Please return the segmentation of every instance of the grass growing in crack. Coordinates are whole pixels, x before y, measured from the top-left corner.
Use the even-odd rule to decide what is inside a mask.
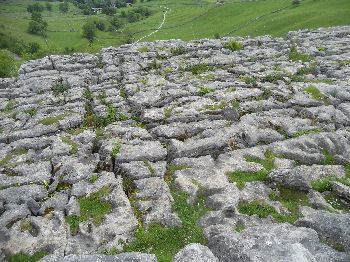
[[[273,160],[276,156],[269,150],[267,150],[264,155],[265,155],[265,160],[262,160],[248,156],[245,157],[246,161],[251,162],[259,163],[260,164],[268,171],[272,170],[274,167]]]
[[[227,43],[223,43],[222,45],[223,47],[232,51],[237,51],[242,49],[243,48],[243,44],[239,42],[235,41],[231,41]]]
[[[2,112],[7,113],[9,113],[11,110],[15,105],[15,104],[13,100],[9,100],[6,105],[5,108],[2,109]]]
[[[68,111],[67,113],[61,114],[55,117],[51,117],[45,118],[37,122],[37,124],[49,125],[57,123],[65,117],[69,115],[70,114]]]
[[[230,172],[226,173],[227,176],[230,183],[236,182],[239,189],[243,189],[245,185],[246,182],[258,181],[267,181],[267,175],[269,173],[263,170],[264,171],[250,172],[250,173],[238,171],[234,172]]]
[[[296,214],[290,213],[292,214],[283,215],[279,214],[275,208],[271,206],[266,203],[261,199],[256,199],[250,202],[244,202],[239,204],[238,207],[239,212],[243,214],[252,215],[256,214],[257,215],[261,218],[265,218],[270,215],[278,222],[284,223],[288,223],[293,224],[297,219],[301,217],[301,214]]]
[[[186,165],[181,165],[177,166],[173,165],[169,165],[164,175],[164,178],[167,183],[173,182],[172,181],[172,177],[174,173],[178,170],[182,170],[188,168],[190,168],[190,166]]]
[[[284,75],[280,73],[273,73],[275,74],[270,74],[264,77],[264,82],[267,82],[274,83],[278,80],[284,80]]]
[[[289,59],[293,61],[299,61],[299,60],[303,62],[307,62],[311,61],[311,58],[308,56],[298,52],[295,46],[293,46],[290,48],[290,52],[288,54]]]
[[[138,51],[141,52],[148,52],[149,51],[147,46],[142,46],[144,47],[139,48]]]
[[[176,56],[179,55],[180,55],[184,54],[188,52],[183,46],[179,46],[175,48],[173,48],[171,49],[171,53]]]
[[[228,105],[226,102],[220,102],[219,104],[213,105],[207,105],[201,108],[195,110],[198,110],[196,111],[211,110],[218,110],[222,109]]]
[[[326,165],[330,165],[334,164],[334,156],[327,150],[328,149],[324,147],[322,151],[322,152],[326,159],[323,164]]]
[[[148,160],[145,160],[143,161],[145,165],[149,170],[151,175],[153,176],[154,175],[154,171],[152,167],[149,163]]]
[[[8,262],[34,262],[39,260],[47,255],[47,253],[46,251],[42,251],[36,253],[31,256],[26,254],[20,253],[11,255],[7,257],[6,258]]]
[[[167,118],[171,117],[172,113],[172,108],[166,108],[168,109],[164,109],[164,113],[166,119]]]
[[[25,154],[29,153],[28,152],[28,150],[15,150],[17,151],[13,151],[7,154],[0,162],[0,167],[5,165],[9,162],[10,162],[13,157]]]
[[[343,61],[338,64],[341,66],[345,66],[350,64],[350,60],[346,60],[348,61]]]
[[[199,94],[200,96],[204,96],[205,94],[213,92],[213,90],[209,88],[205,87],[202,87],[198,86],[198,87],[200,90]]]
[[[26,113],[30,115],[30,116],[34,116],[37,112],[39,110],[36,108],[32,108],[34,109],[29,109],[24,111],[24,113]]]
[[[68,152],[71,154],[76,154],[78,150],[78,148],[77,143],[73,142],[70,138],[65,136],[61,136],[62,141],[66,144],[71,146],[72,147],[70,151]]]
[[[305,87],[303,90],[312,95],[312,96],[315,100],[322,101],[327,105],[329,104],[329,103],[326,98],[316,87],[312,86],[308,86],[309,87]]]
[[[280,186],[278,187],[279,195],[278,195],[274,192],[269,195],[270,199],[272,200],[281,202],[283,206],[284,206],[290,211],[292,215],[298,216],[301,215],[297,213],[297,209],[298,205],[307,206],[309,206],[309,200],[306,194],[306,192],[299,190],[295,188],[284,188]]]
[[[196,225],[197,220],[209,210],[211,210],[205,206],[205,197],[199,197],[197,201],[194,205],[189,205],[186,201],[189,196],[185,193],[181,193],[172,182],[171,174],[178,170],[185,168],[184,166],[180,167],[172,166],[168,172],[168,184],[170,188],[173,199],[174,197],[173,211],[177,213],[182,222],[182,227],[164,227],[158,224],[150,224],[146,230],[141,225],[135,234],[136,239],[135,242],[129,244],[125,244],[123,248],[123,252],[138,252],[151,253],[156,255],[158,261],[163,262],[171,261],[174,255],[181,249],[188,244],[193,243],[200,243],[204,245],[207,243],[202,228]]]
[[[87,180],[91,183],[93,183],[98,179],[98,175],[95,174]]]
[[[119,152],[121,143],[120,140],[117,140],[114,144],[113,142],[114,147],[113,147],[111,152],[110,154],[112,158],[115,158],[116,156]]]
[[[195,75],[203,73],[203,72],[212,71],[214,70],[214,66],[210,66],[203,64],[194,64],[196,65],[191,65],[186,67],[184,70],[190,72],[192,72],[192,74],[196,74]]]
[[[90,218],[92,218],[93,223],[96,227],[102,223],[104,215],[110,213],[112,207],[110,203],[106,201],[100,200],[101,197],[108,195],[111,191],[111,186],[105,186],[96,192],[90,194],[90,196],[86,198],[82,198],[78,199],[80,207],[80,216],[72,215],[66,217],[66,223],[70,225],[71,231],[73,234],[77,233],[79,224],[84,221],[86,221]]]
[[[350,203],[345,204],[347,203],[346,202],[333,192],[327,192],[327,195],[325,192],[323,196],[324,198],[334,209],[341,210],[344,212],[342,213],[348,213],[350,209]]]
[[[237,225],[239,226],[236,226],[235,230],[237,231],[235,232],[240,232],[244,230],[245,228],[245,227],[241,225]]]
[[[63,93],[71,88],[69,84],[65,83],[66,84],[60,83],[58,84],[57,84],[51,87],[51,89],[53,92],[55,96],[56,96]]]
[[[309,129],[300,131],[293,136],[296,137],[300,137],[300,136],[314,133],[323,132],[323,129],[321,128],[316,128],[314,129]]]

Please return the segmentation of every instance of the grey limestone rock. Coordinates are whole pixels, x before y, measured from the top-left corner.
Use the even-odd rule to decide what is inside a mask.
[[[174,257],[172,261],[173,262],[196,262],[194,261],[203,262],[217,262],[219,261],[213,254],[208,247],[202,245],[197,243],[193,243],[195,244],[190,244],[186,246],[177,253]]]
[[[332,190],[338,195],[341,197],[346,198],[344,199],[350,200],[350,187],[339,182],[333,181],[329,182],[331,183]]]
[[[349,261],[349,216],[330,200],[335,196],[346,208],[349,197],[349,186],[338,182],[331,182],[331,191],[321,193],[311,190],[311,183],[320,180],[334,179],[348,181],[346,165],[350,164],[350,95],[349,80],[350,68],[346,61],[350,60],[350,26],[291,32],[286,39],[267,36],[193,40],[186,42],[179,40],[158,41],[105,48],[96,54],[53,55],[37,60],[28,61],[21,66],[18,77],[0,81],[0,261],[5,260],[5,256],[21,252],[31,255],[44,249],[49,255],[41,261],[157,261],[154,255],[133,253],[105,256],[96,253],[122,250],[124,243],[131,243],[135,238],[135,232],[141,226],[146,229],[152,223],[158,223],[166,227],[181,226],[185,223],[174,210],[175,186],[182,193],[188,193],[187,204],[196,205],[198,199],[206,198],[205,206],[213,208],[197,221],[209,243],[209,248],[196,244],[188,245],[175,256],[174,261]],[[279,187],[307,190],[310,206],[298,206],[296,211],[303,215],[297,223],[298,227],[275,221],[271,215],[261,219],[257,214],[249,215],[240,213],[238,207],[241,203],[259,200],[273,207],[283,216],[291,212],[280,202],[269,199],[272,192],[283,194]],[[91,200],[96,205],[106,206],[106,212],[98,219],[93,215],[88,215],[83,204]],[[298,52],[313,57],[310,62],[288,60],[292,45]],[[250,181],[254,172],[269,172],[267,181]],[[238,41],[243,45],[241,50],[233,51],[224,47],[229,41]],[[316,97],[306,90],[311,85],[319,91],[321,98]],[[240,183],[230,181],[232,171],[241,176]],[[181,46],[185,49],[186,53],[179,55],[171,51]],[[67,90],[61,90],[57,84],[67,84]],[[197,64],[206,71],[194,72]],[[140,53],[139,49],[146,46],[148,51]]]
[[[312,229],[316,231],[320,239],[324,241],[330,245],[334,247],[338,246],[338,248],[344,251],[349,252],[350,248],[350,232],[349,234],[350,226],[349,227],[350,219],[350,214],[335,214],[324,211],[316,211],[300,219],[295,224],[300,227],[307,227]]]
[[[314,165],[310,166],[299,166],[292,169],[276,170],[270,172],[268,176],[274,182],[276,182],[286,187],[292,188],[293,187],[299,188],[302,190],[307,190],[311,189],[311,182],[330,177],[340,178],[345,177],[345,170],[343,166],[339,165]]]
[[[240,233],[223,233],[214,237],[209,240],[209,247],[216,256],[218,257],[219,261],[268,261],[272,258],[276,261],[328,261],[332,260],[339,261],[345,261],[349,258],[348,254],[339,253],[319,242],[316,232],[314,230],[306,228],[299,228],[286,224],[278,224],[274,225],[260,226],[250,228],[245,230]]]

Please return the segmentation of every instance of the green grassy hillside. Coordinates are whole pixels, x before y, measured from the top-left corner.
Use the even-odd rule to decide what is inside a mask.
[[[91,46],[86,38],[82,38],[82,27],[88,18],[77,8],[70,3],[70,11],[66,14],[60,13],[58,8],[59,2],[50,2],[53,6],[52,12],[46,10],[42,13],[44,19],[48,24],[47,40],[48,46],[54,52],[61,52],[66,48],[72,48],[76,51],[95,52],[102,47],[111,46],[117,46],[126,42],[125,37],[125,32],[133,33],[134,41],[149,34],[160,25],[163,19],[163,12],[168,11],[162,29],[148,37],[146,37],[141,41],[151,41],[161,39],[180,39],[187,40],[203,38],[212,38],[216,36],[224,36],[233,30],[245,25],[259,16],[267,14],[277,9],[290,5],[294,0],[270,0],[238,3],[230,0],[226,1],[221,5],[217,5],[215,0],[204,1],[184,0],[180,2],[187,4],[180,4],[175,0],[161,0],[141,3],[140,1],[134,6],[145,5],[152,10],[153,14],[145,20],[127,24],[117,31],[109,32],[98,31],[96,40]],[[312,29],[322,27],[340,25],[350,25],[350,0],[304,0],[298,5],[294,5],[282,11],[265,16],[228,35],[251,36],[269,34],[273,36],[284,36],[287,31],[308,28]],[[46,42],[42,36],[29,34],[27,31],[30,15],[26,10],[28,4],[39,2],[45,6],[45,2],[41,1],[13,0],[1,0],[0,5],[0,32],[12,38],[25,42],[36,42],[47,48]],[[135,7],[118,9],[118,12],[131,10]],[[107,16],[99,14],[98,16],[108,20]]]

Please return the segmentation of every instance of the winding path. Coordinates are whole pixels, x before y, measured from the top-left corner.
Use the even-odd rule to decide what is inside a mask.
[[[163,14],[163,19],[159,27],[154,31],[149,34],[142,37],[136,41],[134,42],[137,43],[143,39],[150,36],[155,33],[159,31],[162,27],[165,21],[167,12],[171,10],[170,8],[166,7],[164,8],[166,9],[165,12]]]

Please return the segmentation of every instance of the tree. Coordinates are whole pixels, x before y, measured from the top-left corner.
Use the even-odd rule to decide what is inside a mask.
[[[10,55],[9,55],[7,50],[0,50],[0,76],[1,78],[10,77],[15,74],[17,68],[13,57]]]
[[[46,9],[50,12],[52,9],[52,5],[48,2],[46,2]]]
[[[102,9],[102,13],[107,14],[105,15],[109,15],[111,16],[115,14],[116,12],[115,8],[111,7],[105,7],[103,8]]]
[[[91,44],[96,36],[96,27],[94,23],[92,22],[86,22],[88,23],[84,24],[83,29],[83,37],[88,39],[88,40]]]
[[[67,13],[69,9],[69,7],[68,2],[63,2],[65,3],[60,3],[59,6],[59,10],[64,13]]]
[[[41,4],[37,3],[36,3],[32,5],[28,5],[27,7],[27,11],[31,13],[36,12],[41,12],[45,9],[44,8]]]
[[[38,43],[34,42],[30,42],[28,45],[28,48],[27,46],[26,50],[29,54],[33,54],[38,52],[40,48],[40,45]]]
[[[47,22],[42,19],[41,14],[42,13],[34,12],[33,12],[31,17],[31,21],[29,23],[28,29],[29,33],[36,34],[40,34],[38,33],[44,34],[48,26]]]

